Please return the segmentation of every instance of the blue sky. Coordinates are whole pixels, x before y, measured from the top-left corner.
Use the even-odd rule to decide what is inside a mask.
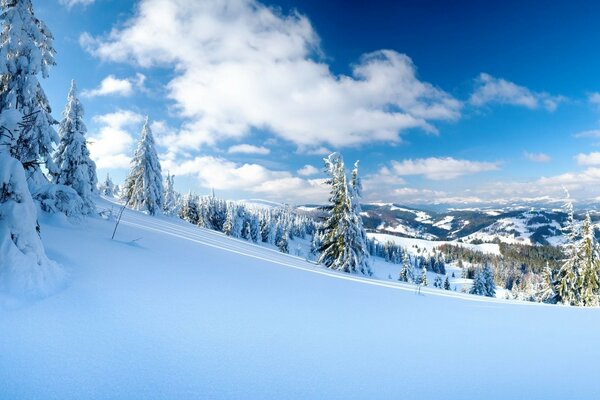
[[[227,198],[263,198],[294,203],[321,202],[326,198],[320,171],[324,154],[334,150],[342,152],[348,164],[360,158],[367,200],[413,204],[446,203],[480,204],[561,197],[565,185],[578,201],[600,197],[600,32],[595,18],[600,12],[600,4],[594,1],[571,3],[554,1],[526,2],[411,1],[377,2],[320,1],[176,0],[33,0],[36,12],[54,32],[58,63],[43,84],[53,106],[55,118],[59,118],[71,77],[77,80],[86,107],[91,149],[102,175],[109,171],[118,182],[123,179],[144,114],[150,114],[164,169],[175,173],[178,190],[205,193],[212,188]]]

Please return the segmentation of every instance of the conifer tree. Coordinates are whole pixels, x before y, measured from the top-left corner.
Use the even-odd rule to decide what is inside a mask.
[[[352,178],[350,184],[347,178],[343,160],[339,153],[334,153],[324,159],[327,172],[329,176],[327,184],[331,186],[330,205],[323,208],[328,214],[327,220],[320,227],[322,240],[320,250],[319,263],[323,263],[327,268],[352,273],[360,273],[366,275],[372,274],[368,258],[366,243],[366,238],[360,214],[360,181],[358,175],[358,165],[356,164],[352,174]]]
[[[427,274],[427,270],[425,266],[423,266],[420,280],[420,284],[423,286],[428,286]]]
[[[50,105],[37,77],[47,78],[49,68],[55,64],[52,34],[43,22],[35,17],[31,0],[1,0],[0,5],[2,12],[2,31],[0,35],[0,93],[0,110],[15,109],[31,120],[31,128],[21,132],[11,148],[11,153],[28,168],[28,184],[34,188],[47,183],[38,163],[43,163],[51,174],[56,172],[56,167],[52,159],[52,146],[58,142],[58,136],[53,127],[57,122],[52,118]]]
[[[84,206],[82,211],[86,214],[93,213],[96,209],[91,195],[97,185],[96,164],[91,160],[85,137],[87,130],[83,121],[84,109],[77,97],[75,81],[72,81],[61,123],[59,131],[61,138],[53,159],[58,170],[54,176],[55,183],[72,187],[80,195]]]
[[[402,264],[402,268],[400,272],[399,280],[403,282],[407,282],[411,283],[414,282],[413,269],[407,250],[403,252]]]
[[[111,197],[115,196],[115,186],[113,182],[108,173],[107,172],[106,178],[100,185],[99,183],[98,189],[100,194],[106,196]]]
[[[446,277],[444,283],[444,289],[447,290],[451,290],[450,281],[449,283],[449,278],[446,274]]]
[[[10,155],[10,149],[13,141],[20,133],[17,125],[21,120],[22,116],[17,110],[3,110],[0,116],[0,181],[0,291],[12,292],[20,295],[37,296],[46,294],[54,288],[64,277],[64,273],[58,265],[48,259],[39,235],[39,230],[36,208],[27,185],[25,172],[21,163]]]
[[[149,120],[147,116],[131,165],[131,169],[125,181],[123,189],[123,197],[131,208],[138,210],[145,211],[152,215],[162,212],[163,204],[163,192],[161,168],[155,147],[154,139],[149,124]]]
[[[174,176],[167,173],[164,184],[164,198],[163,211],[165,215],[169,216],[173,216],[177,215],[177,201],[174,188]]]

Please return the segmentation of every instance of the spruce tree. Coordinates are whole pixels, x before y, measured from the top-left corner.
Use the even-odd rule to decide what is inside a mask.
[[[173,216],[177,215],[177,200],[174,188],[174,176],[167,173],[164,184],[164,198],[163,211],[165,215],[169,216]]]
[[[399,279],[400,281],[405,282],[411,283],[414,282],[413,269],[408,252],[405,250],[403,253],[402,264],[402,268],[400,272]]]
[[[85,214],[93,213],[96,209],[91,195],[97,183],[96,166],[90,157],[85,138],[87,130],[83,121],[84,109],[77,97],[75,81],[72,81],[61,123],[59,131],[61,137],[60,142],[54,157],[54,161],[57,167],[57,172],[54,176],[55,183],[72,187],[80,195],[84,206],[83,210]]]
[[[451,288],[449,280],[449,276],[448,278],[447,274],[444,282],[444,286],[443,286],[445,290],[450,290]]]
[[[43,22],[35,17],[31,0],[1,0],[0,5],[2,12],[2,31],[0,35],[0,102],[0,110],[15,109],[31,120],[30,129],[23,130],[12,145],[11,154],[28,167],[28,183],[31,189],[47,183],[39,164],[45,164],[47,170],[52,174],[56,172],[56,167],[52,159],[52,146],[58,142],[58,136],[53,127],[57,122],[52,118],[50,105],[37,77],[41,75],[44,79],[48,77],[49,68],[55,64],[52,34]]]
[[[59,266],[47,258],[39,233],[36,208],[27,185],[25,172],[22,163],[11,156],[10,149],[20,130],[17,124],[21,122],[21,114],[14,109],[3,111],[0,115],[0,179],[0,291],[11,292],[21,295],[36,296],[47,294],[63,279],[64,273]]]
[[[366,246],[366,238],[360,214],[360,180],[358,176],[358,163],[352,173],[351,183],[347,178],[343,160],[339,153],[334,153],[324,159],[327,172],[329,176],[326,183],[331,186],[329,205],[323,208],[329,214],[326,220],[320,227],[321,244],[319,262],[324,264],[327,268],[352,273],[360,273],[366,275],[372,274],[368,258],[368,254]]]
[[[145,211],[152,215],[162,212],[163,204],[163,192],[161,168],[155,147],[154,139],[149,124],[149,119],[147,117],[141,133],[140,139],[132,161],[131,169],[125,181],[123,189],[123,198],[131,208],[138,210]]]
[[[428,285],[427,274],[427,270],[425,266],[423,266],[420,280],[420,284],[423,286],[427,286]]]
[[[100,185],[99,183],[98,189],[100,194],[109,197],[113,197],[115,194],[115,186],[113,182],[108,173],[107,172],[106,178]]]

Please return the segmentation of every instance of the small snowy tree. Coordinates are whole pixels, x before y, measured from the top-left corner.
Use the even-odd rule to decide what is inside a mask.
[[[30,128],[21,132],[12,146],[11,153],[28,168],[28,185],[33,189],[48,183],[39,165],[42,162],[50,173],[54,173],[56,168],[52,158],[53,145],[58,142],[58,136],[52,125],[57,123],[52,117],[48,100],[37,78],[40,73],[43,78],[47,78],[49,68],[55,64],[52,34],[43,22],[35,17],[31,0],[1,0],[0,5],[2,12],[2,31],[0,35],[0,93],[0,110],[16,109],[24,116],[29,116],[31,123]]]
[[[487,264],[482,268],[480,268],[475,271],[474,280],[469,292],[471,294],[490,297],[495,297],[496,292],[496,288],[494,280],[493,272],[490,266]]]
[[[368,258],[365,234],[360,213],[360,181],[358,175],[358,163],[352,173],[352,181],[348,183],[343,160],[339,153],[334,153],[324,159],[326,168],[329,178],[326,182],[331,186],[330,205],[323,208],[328,214],[327,220],[320,226],[321,244],[319,262],[324,264],[327,268],[347,272],[368,275],[372,274]]]
[[[114,197],[115,195],[115,186],[113,182],[108,173],[107,172],[106,178],[103,182],[98,185],[98,190],[100,194],[109,197]]]
[[[167,173],[164,184],[164,198],[163,211],[165,215],[172,216],[177,215],[177,199],[175,194],[174,185],[174,176]]]
[[[428,286],[427,274],[427,270],[425,266],[423,266],[421,275],[420,280],[420,284],[423,286]]]
[[[29,296],[37,296],[47,294],[53,290],[64,278],[64,274],[61,268],[47,258],[39,234],[37,222],[36,209],[26,182],[25,172],[21,163],[10,155],[11,143],[18,133],[17,124],[21,117],[20,113],[14,110],[7,110],[0,114],[0,167],[0,291]]]
[[[402,268],[400,272],[399,280],[403,282],[414,282],[413,266],[412,265],[407,251],[405,250],[403,253],[402,264]]]
[[[95,206],[92,197],[92,193],[97,183],[96,168],[95,162],[91,160],[85,137],[87,129],[83,121],[84,110],[82,105],[77,97],[75,81],[72,81],[68,97],[67,104],[63,113],[64,118],[61,122],[59,132],[61,136],[60,142],[54,157],[54,161],[57,167],[57,172],[54,176],[54,182],[71,187],[78,193],[83,202],[83,213],[88,214],[95,212]]]
[[[449,280],[449,276],[448,278],[447,274],[444,282],[444,286],[443,286],[445,290],[451,290],[451,286]]]
[[[141,133],[140,139],[132,161],[131,169],[126,179],[123,189],[123,197],[131,208],[138,210],[145,211],[152,215],[162,212],[163,204],[163,190],[161,168],[155,147],[154,139],[149,124],[149,119],[147,117]]]

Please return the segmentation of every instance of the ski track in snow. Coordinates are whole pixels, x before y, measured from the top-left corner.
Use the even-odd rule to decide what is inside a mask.
[[[161,233],[187,240],[201,245],[215,248],[236,254],[278,265],[338,279],[387,288],[443,297],[450,297],[462,300],[483,303],[496,303],[500,302],[513,305],[540,306],[551,306],[546,304],[502,299],[470,295],[449,291],[425,287],[417,288],[413,285],[385,281],[329,270],[296,256],[282,253],[276,250],[256,245],[242,239],[231,238],[219,232],[193,226],[182,221],[177,223],[171,222],[164,217],[160,217],[155,220],[145,215],[129,210],[125,210],[121,223],[138,228]],[[271,257],[265,257],[265,253],[270,253]]]

